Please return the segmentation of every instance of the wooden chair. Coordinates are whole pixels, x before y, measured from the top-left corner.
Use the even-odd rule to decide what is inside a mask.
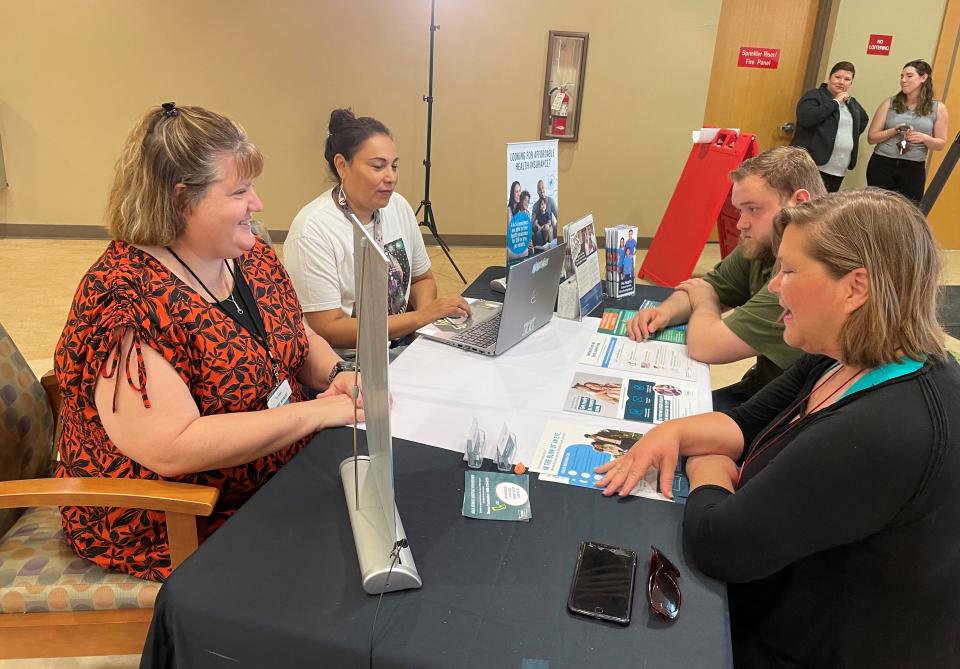
[[[173,567],[177,566],[198,546],[196,516],[210,515],[220,492],[216,488],[163,481],[95,478],[50,478],[56,415],[60,406],[59,392],[52,371],[38,381],[0,324],[0,431],[0,480],[0,507],[0,659],[19,658],[133,654],[141,652],[153,611],[153,603],[160,585],[124,574],[110,572],[76,556],[63,538],[58,505],[74,505],[134,508],[165,511]],[[4,509],[17,510],[30,506],[18,519]],[[27,453],[24,444],[34,450]]]

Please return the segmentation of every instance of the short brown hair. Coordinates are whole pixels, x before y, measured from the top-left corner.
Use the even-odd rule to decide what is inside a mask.
[[[848,71],[855,79],[855,66],[851,62],[847,61],[840,61],[833,65],[830,71],[828,76],[831,76],[838,71]]]
[[[225,155],[234,157],[241,179],[254,178],[262,171],[263,159],[258,149],[251,143],[240,125],[226,117],[199,107],[177,107],[171,102],[149,110],[128,137],[121,156],[116,165],[116,172],[107,207],[107,226],[113,237],[131,244],[152,245],[168,245],[184,230],[185,222],[184,213],[197,204],[211,184],[223,179],[218,161]],[[183,184],[187,188],[178,196],[175,191],[177,184]]]
[[[797,190],[804,189],[810,193],[811,198],[816,199],[827,193],[816,165],[806,150],[796,146],[784,146],[769,149],[752,158],[745,161],[735,170],[730,173],[731,180],[736,183],[750,176],[759,176],[774,190],[780,194],[782,200],[789,200]]]
[[[777,249],[787,226],[805,227],[809,230],[806,253],[825,267],[833,278],[839,278],[858,268],[866,268],[869,282],[869,296],[865,304],[848,317],[840,332],[841,354],[845,363],[868,368],[898,360],[899,351],[915,360],[945,357],[943,331],[938,321],[936,307],[942,258],[925,218],[916,205],[897,193],[875,188],[865,188],[834,193],[781,211],[774,221],[774,245]]]

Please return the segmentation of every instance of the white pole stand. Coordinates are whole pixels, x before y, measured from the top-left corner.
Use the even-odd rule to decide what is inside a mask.
[[[398,559],[391,573],[390,566],[393,561],[391,554],[398,541],[406,538],[395,504],[393,510],[396,520],[396,534],[392,535],[379,499],[368,456],[346,458],[340,465],[340,472],[355,543],[364,591],[370,595],[422,587],[422,582],[418,573],[409,547],[400,548]],[[359,481],[359,509],[357,503],[355,481]],[[356,479],[354,473],[355,465],[357,470]]]

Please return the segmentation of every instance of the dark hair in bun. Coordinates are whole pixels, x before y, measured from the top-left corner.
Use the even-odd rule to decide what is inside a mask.
[[[324,157],[328,163],[332,175],[336,181],[340,181],[333,158],[338,154],[342,154],[349,163],[359,148],[371,135],[382,134],[392,138],[390,131],[383,123],[371,117],[356,117],[352,110],[348,109],[336,109],[331,112],[328,128],[329,132],[326,140]]]

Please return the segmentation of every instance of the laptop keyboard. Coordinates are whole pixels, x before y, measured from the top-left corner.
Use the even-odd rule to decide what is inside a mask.
[[[479,348],[488,348],[496,343],[500,327],[502,311],[494,317],[464,331],[453,338],[453,341],[467,344]]]

